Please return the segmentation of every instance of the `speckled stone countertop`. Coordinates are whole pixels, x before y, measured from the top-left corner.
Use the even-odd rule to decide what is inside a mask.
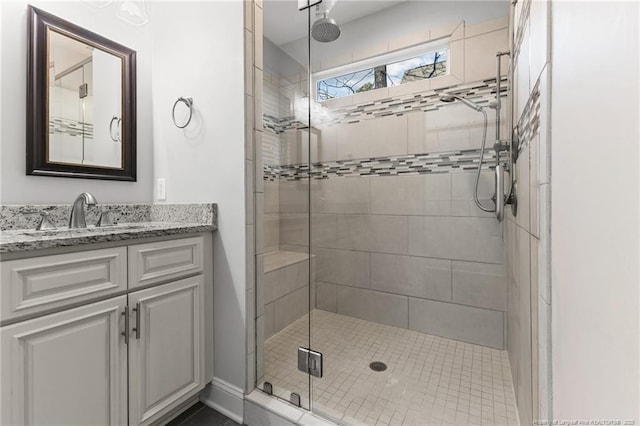
[[[0,206],[0,254],[104,242],[128,240],[179,234],[213,231],[217,229],[217,204],[166,204],[160,205],[140,204],[138,205],[103,205],[93,209],[87,209],[87,224],[95,223],[100,211],[109,211],[115,224],[111,226],[97,227],[90,225],[83,229],[68,229],[61,224],[66,222],[71,205],[58,205]],[[39,217],[24,215],[30,211],[47,211],[59,229],[35,231]]]

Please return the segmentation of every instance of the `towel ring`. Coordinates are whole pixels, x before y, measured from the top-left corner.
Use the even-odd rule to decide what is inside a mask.
[[[172,119],[175,126],[182,129],[188,126],[192,118],[193,114],[193,99],[190,97],[185,98],[183,97],[179,97],[173,106],[172,113]],[[189,109],[189,116],[185,124],[181,126],[176,122],[175,113],[175,109],[179,102],[184,103]]]
[[[121,142],[120,133],[118,132],[116,137],[114,139],[113,126],[114,122],[117,123],[117,126],[120,126],[121,120],[122,119],[114,115],[110,122],[109,127],[110,138],[115,142]]]

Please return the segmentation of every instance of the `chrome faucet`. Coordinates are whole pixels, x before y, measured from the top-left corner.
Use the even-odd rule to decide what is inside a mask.
[[[85,218],[84,205],[93,206],[98,203],[92,194],[86,192],[79,195],[76,199],[73,205],[69,221],[69,228],[85,228],[87,227]]]

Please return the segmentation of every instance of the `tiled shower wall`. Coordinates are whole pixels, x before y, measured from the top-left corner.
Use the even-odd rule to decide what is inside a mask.
[[[514,35],[514,113],[513,120],[522,136],[520,142],[519,153],[515,172],[518,207],[515,217],[509,208],[506,217],[507,278],[508,298],[507,316],[508,332],[508,349],[520,421],[522,425],[538,421],[548,421],[552,419],[550,400],[550,278],[549,269],[550,225],[549,221],[550,201],[549,77],[550,73],[549,38],[549,2],[542,0],[523,0],[512,6],[513,15],[512,24]]]
[[[257,281],[259,277],[256,273],[258,267],[256,254],[264,253],[263,226],[264,191],[262,167],[263,99],[263,67],[262,0],[244,0],[244,7],[245,117],[245,149],[246,263],[246,292],[245,296],[246,322],[246,382],[245,393],[252,391],[255,387],[257,376],[262,375],[263,339],[262,311],[256,305]]]
[[[308,92],[306,75],[299,69],[292,69],[290,74],[286,76],[279,76],[268,71],[264,72],[264,120],[263,143],[263,166],[266,171],[283,164],[298,163],[302,161],[302,153],[296,148],[303,146],[301,132],[291,127],[292,118],[295,112],[296,99],[301,99],[304,93]],[[280,184],[272,179],[266,178],[264,184],[264,238],[265,252],[272,252],[280,249],[280,212],[287,213],[287,205],[280,207]],[[304,157],[309,157],[305,152]]]
[[[495,98],[495,68],[484,66],[484,74],[470,66],[472,79],[455,85],[443,84],[434,89],[358,104],[324,109],[325,121],[313,125],[310,155],[317,174],[311,183],[312,245],[317,267],[317,308],[382,323],[499,348],[505,348],[506,296],[502,226],[490,215],[475,207],[472,197],[474,174],[483,128],[482,115],[460,104],[445,104],[438,101],[439,92],[454,91],[486,106]],[[265,245],[269,248],[287,251],[308,251],[309,191],[306,166],[294,166],[306,162],[306,133],[282,121],[279,158],[265,167]],[[507,49],[506,19],[470,27],[463,41],[474,48],[463,55],[470,62],[481,53],[494,65],[496,51]],[[275,90],[265,89],[265,135],[274,121],[267,108],[282,112],[281,106],[266,98],[287,99]],[[480,184],[481,197],[486,205],[491,205],[493,172],[487,168],[482,173]],[[487,108],[489,119],[487,145],[492,146],[495,139],[494,111]],[[265,77],[265,86],[276,87],[276,76]]]

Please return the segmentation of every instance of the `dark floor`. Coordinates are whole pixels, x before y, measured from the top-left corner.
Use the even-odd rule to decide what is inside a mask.
[[[200,402],[198,402],[173,420],[166,426],[240,426],[239,424]]]

